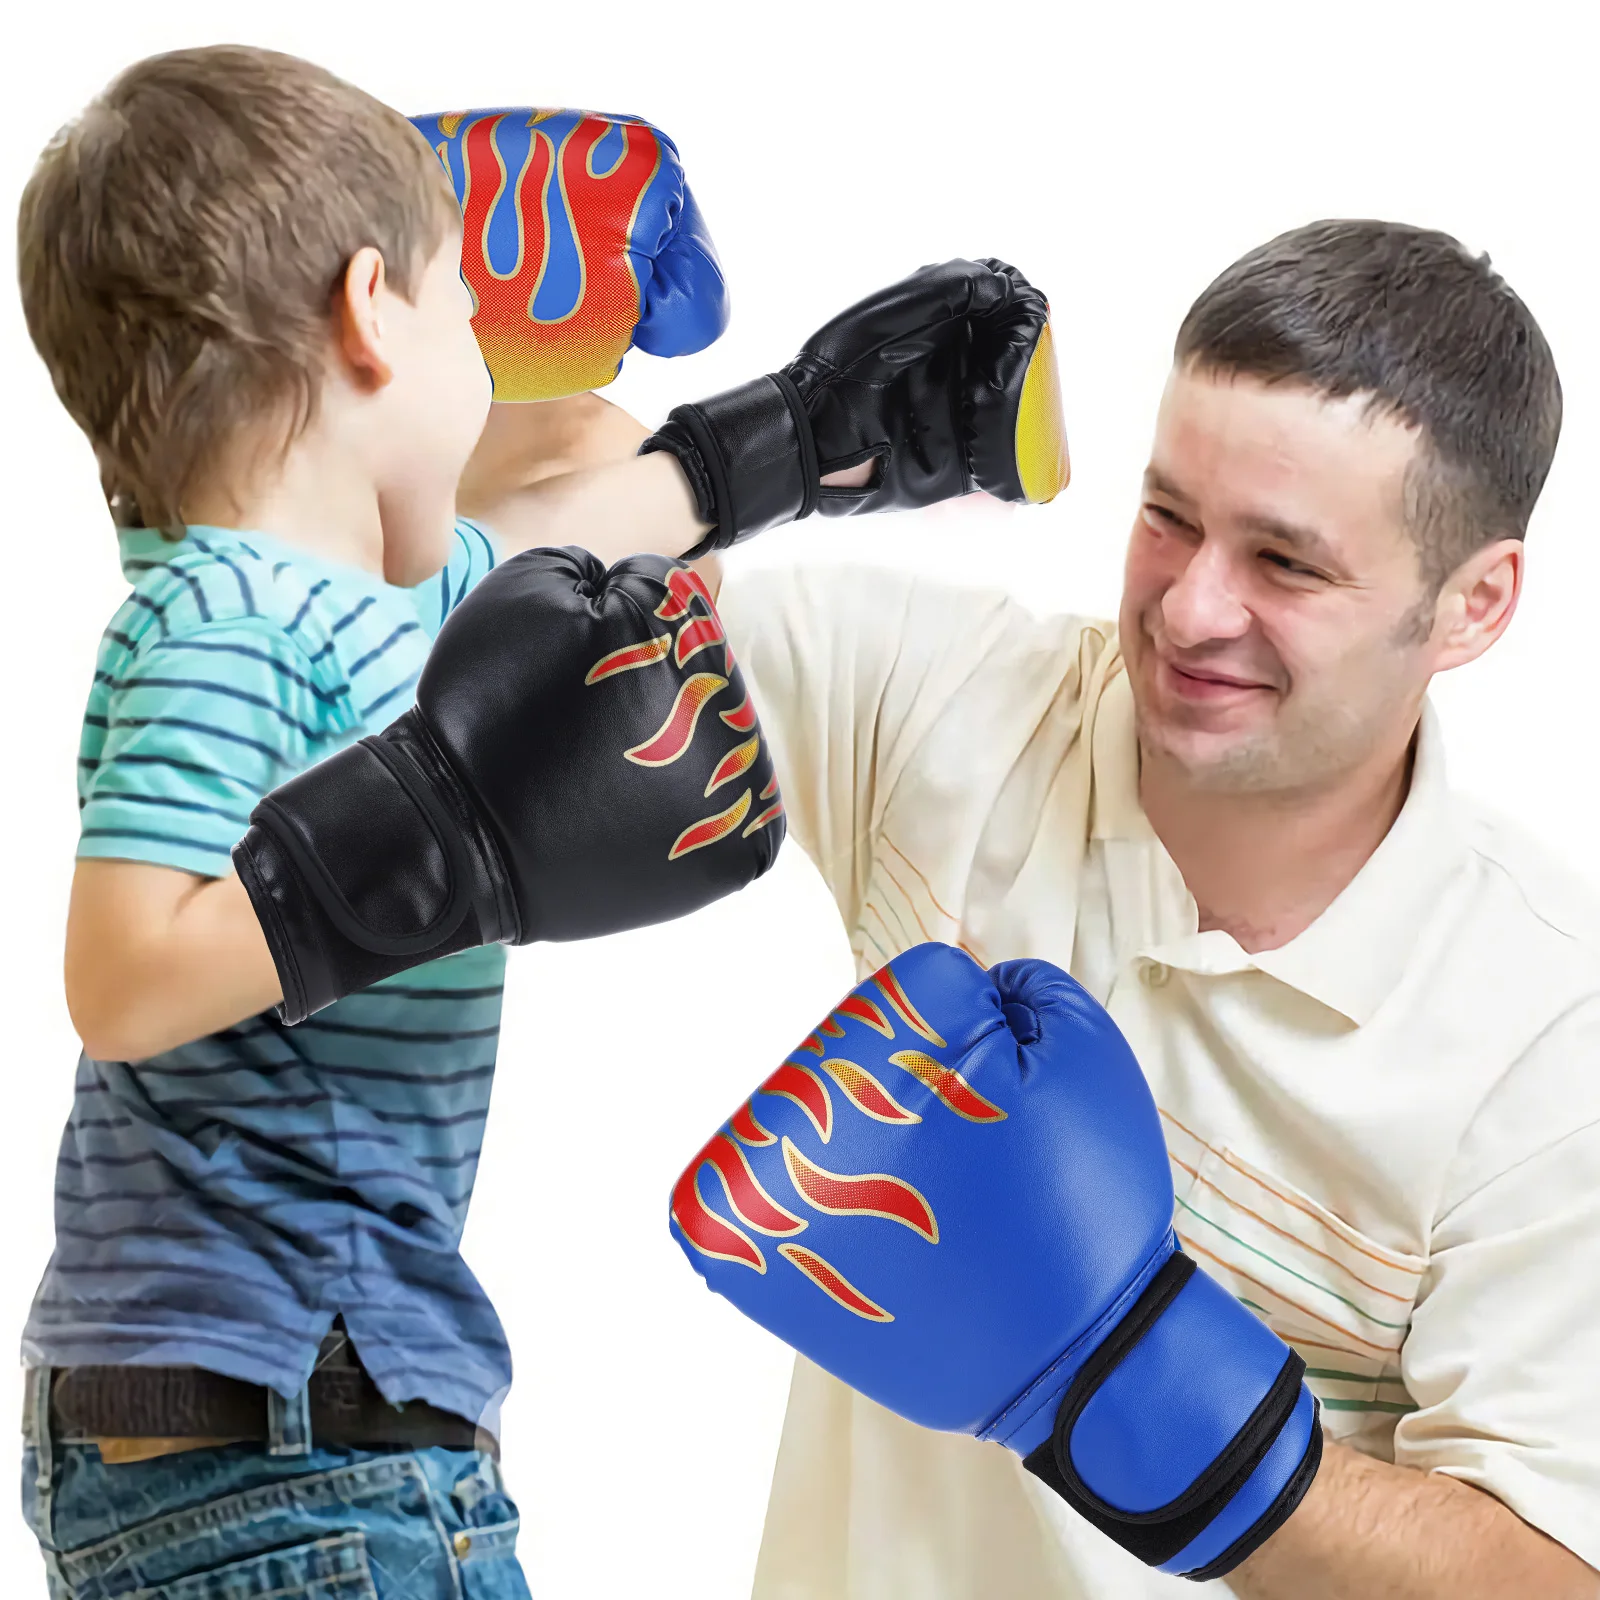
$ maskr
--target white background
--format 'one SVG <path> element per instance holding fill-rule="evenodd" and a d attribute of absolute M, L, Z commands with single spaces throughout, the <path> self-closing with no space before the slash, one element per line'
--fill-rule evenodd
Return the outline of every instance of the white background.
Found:
<path fill-rule="evenodd" d="M 975 507 L 864 524 L 804 525 L 760 540 L 748 558 L 892 561 L 1008 588 L 1036 606 L 1113 612 L 1122 550 L 1173 333 L 1189 302 L 1228 261 L 1280 230 L 1320 216 L 1379 216 L 1441 227 L 1490 254 L 1541 322 L 1556 352 L 1568 401 L 1561 449 L 1531 533 L 1528 592 L 1507 640 L 1436 690 L 1456 779 L 1564 848 L 1578 871 L 1600 880 L 1600 839 L 1592 823 L 1594 598 L 1600 562 L 1588 473 L 1598 443 L 1596 100 L 1583 8 L 1525 3 L 1481 12 L 1462 4 L 919 5 L 497 0 L 415 6 L 272 0 L 133 4 L 80 0 L 21 9 L 0 43 L 0 248 L 13 283 L 11 216 L 37 149 L 118 69 L 143 54 L 183 45 L 241 39 L 310 56 L 408 112 L 513 104 L 577 105 L 649 115 L 676 138 L 734 290 L 734 325 L 716 348 L 676 364 L 632 355 L 613 395 L 653 422 L 674 402 L 767 371 L 848 300 L 928 260 L 993 253 L 1016 263 L 1051 295 L 1075 467 L 1073 487 L 1051 507 L 1012 513 Z M 519 1365 L 507 1418 L 509 1479 L 526 1518 L 521 1553 L 536 1595 L 724 1596 L 747 1592 L 788 1375 L 781 1349 L 702 1290 L 665 1231 L 665 1195 L 688 1154 L 851 981 L 847 946 L 817 875 L 793 849 L 766 881 L 691 922 L 596 944 L 514 954 L 499 1083 L 465 1250 L 502 1313 Z M 89 451 L 54 400 L 10 289 L 0 296 L 6 562 L 4 804 L 4 1115 L 0 1117 L 0 1345 L 19 1331 L 51 1241 L 52 1161 L 77 1054 L 61 995 L 60 950 L 75 833 L 74 756 L 97 638 L 124 593 Z M 0 1509 L 0 1594 L 43 1594 L 38 1558 L 17 1518 Z"/>

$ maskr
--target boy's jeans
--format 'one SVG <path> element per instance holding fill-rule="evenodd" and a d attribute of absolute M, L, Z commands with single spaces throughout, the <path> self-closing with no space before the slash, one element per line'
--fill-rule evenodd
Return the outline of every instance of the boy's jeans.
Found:
<path fill-rule="evenodd" d="M 293 1401 L 272 1406 L 270 1445 L 244 1444 L 188 1451 L 131 1464 L 105 1465 L 96 1445 L 64 1438 L 49 1428 L 48 1368 L 27 1373 L 35 1394 L 33 1435 L 25 1439 L 22 1491 L 24 1512 L 44 1552 L 51 1600 L 105 1600 L 138 1594 L 141 1600 L 415 1600 L 529 1600 L 515 1552 L 519 1513 L 503 1488 L 497 1464 L 485 1453 L 428 1448 L 403 1452 L 307 1447 L 304 1405 Z"/>

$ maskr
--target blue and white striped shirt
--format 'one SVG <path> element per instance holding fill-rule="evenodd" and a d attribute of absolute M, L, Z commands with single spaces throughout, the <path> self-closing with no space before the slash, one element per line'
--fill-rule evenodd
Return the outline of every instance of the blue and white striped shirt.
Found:
<path fill-rule="evenodd" d="M 342 1000 L 292 1029 L 269 1013 L 139 1063 L 79 1059 L 74 1107 L 61 1144 L 56 1189 L 56 1244 L 23 1338 L 29 1364 L 193 1364 L 292 1393 L 308 1378 L 319 1342 L 337 1313 L 390 1401 L 420 1398 L 474 1420 L 488 1420 L 510 1381 L 510 1360 L 499 1321 L 458 1251 L 491 1092 L 505 956 L 496 946 L 444 958 Z M 195 526 L 179 544 L 143 528 L 121 533 L 122 565 L 134 589 L 103 637 L 80 749 L 81 856 L 139 860 L 213 878 L 231 872 L 230 852 L 263 792 L 406 711 L 437 626 L 496 559 L 483 531 L 459 522 L 445 571 L 414 591 L 250 533 Z"/>

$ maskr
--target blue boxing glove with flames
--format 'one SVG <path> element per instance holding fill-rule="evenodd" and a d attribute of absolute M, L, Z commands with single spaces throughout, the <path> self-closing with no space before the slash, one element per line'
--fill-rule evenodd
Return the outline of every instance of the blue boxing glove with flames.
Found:
<path fill-rule="evenodd" d="M 840 1380 L 910 1421 L 1001 1444 L 1092 1524 L 1152 1567 L 1200 1581 L 1229 1573 L 1294 1513 L 1322 1457 L 1318 1410 L 1299 1356 L 1180 1250 L 1173 1229 L 1174 1194 L 1157 1109 L 1136 1060 L 1110 1017 L 1071 977 L 1043 960 L 1007 961 L 987 971 L 953 947 L 930 942 L 902 954 L 849 994 L 696 1155 L 673 1189 L 670 1229 L 707 1285 Z"/>
<path fill-rule="evenodd" d="M 716 252 L 671 139 L 643 119 L 573 110 L 521 107 L 412 117 L 445 166 L 463 211 L 462 276 L 474 298 L 473 326 L 500 402 L 549 400 L 611 383 L 630 346 L 661 356 L 687 355 L 709 346 L 726 328 L 729 312 L 727 289 Z"/>

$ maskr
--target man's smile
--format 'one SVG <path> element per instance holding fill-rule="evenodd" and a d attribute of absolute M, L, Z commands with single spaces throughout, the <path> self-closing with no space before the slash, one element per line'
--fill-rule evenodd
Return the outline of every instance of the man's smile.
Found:
<path fill-rule="evenodd" d="M 1238 670 L 1230 670 L 1198 660 L 1184 660 L 1152 642 L 1151 654 L 1158 691 L 1194 705 L 1223 706 L 1244 703 L 1264 693 L 1277 692 L 1276 684 Z"/>

